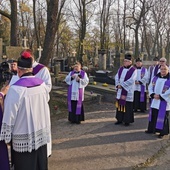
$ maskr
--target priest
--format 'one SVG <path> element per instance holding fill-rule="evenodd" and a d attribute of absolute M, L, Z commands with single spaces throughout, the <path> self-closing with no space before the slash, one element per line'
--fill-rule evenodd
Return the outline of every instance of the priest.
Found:
<path fill-rule="evenodd" d="M 117 92 L 116 99 L 116 108 L 117 108 L 116 112 L 116 116 L 117 122 L 115 123 L 116 125 L 124 123 L 125 126 L 129 126 L 129 124 L 134 122 L 133 102 L 134 94 L 134 87 L 137 74 L 136 68 L 132 65 L 132 58 L 131 54 L 125 54 L 125 57 L 123 62 L 123 66 L 119 68 L 117 73 L 115 76 L 115 84 Z"/>
<path fill-rule="evenodd" d="M 169 67 L 166 65 L 162 65 L 160 69 L 160 73 L 159 73 L 152 79 L 150 84 L 148 88 L 149 94 L 149 95 L 151 98 L 151 103 L 149 116 L 149 120 L 148 129 L 144 132 L 149 133 L 154 133 L 158 132 L 159 133 L 158 137 L 162 139 L 164 135 L 168 135 L 169 133 L 169 120 L 170 102 L 170 80 Z"/>
<path fill-rule="evenodd" d="M 134 112 L 137 112 L 139 109 L 141 112 L 145 112 L 146 108 L 147 101 L 146 88 L 147 81 L 148 77 L 147 70 L 142 64 L 142 60 L 139 58 L 138 57 L 135 61 L 135 65 L 137 70 L 137 77 L 135 81 L 134 94 L 134 100 L 133 102 Z"/>
<path fill-rule="evenodd" d="M 47 152 L 47 145 L 51 139 L 51 131 L 50 112 L 48 103 L 49 97 L 48 89 L 42 79 L 35 77 L 32 73 L 32 62 L 33 60 L 29 52 L 23 52 L 18 60 L 18 75 L 20 79 L 12 85 L 10 87 L 5 99 L 4 106 L 4 113 L 2 123 L 0 136 L 0 140 L 4 140 L 8 144 L 11 140 L 13 150 L 12 154 L 13 158 L 14 169 L 21 170 L 27 170 L 48 169 Z"/>
<path fill-rule="evenodd" d="M 81 65 L 79 62 L 75 62 L 77 63 L 73 66 L 73 71 L 72 71 L 66 76 L 65 81 L 69 86 L 68 87 L 68 112 L 69 110 L 68 120 L 72 123 L 80 124 L 82 120 L 83 122 L 84 120 L 84 107 L 83 109 L 84 93 L 85 87 L 88 85 L 89 81 L 89 79 L 86 73 L 86 72 L 81 69 Z"/>

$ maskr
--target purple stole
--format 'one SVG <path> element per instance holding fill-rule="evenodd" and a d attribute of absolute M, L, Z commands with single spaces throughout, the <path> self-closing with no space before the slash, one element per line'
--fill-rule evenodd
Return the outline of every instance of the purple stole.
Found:
<path fill-rule="evenodd" d="M 163 129 L 165 114 L 166 114 L 166 110 L 167 102 L 163 100 L 160 101 L 160 102 L 158 114 L 156 125 L 156 128 L 161 130 Z M 163 88 L 162 93 L 165 93 L 170 87 L 170 80 L 168 79 L 165 83 Z M 156 80 L 157 82 L 158 77 L 154 77 L 152 82 L 153 84 L 153 91 L 154 91 Z M 150 116 L 149 114 L 150 119 L 149 119 L 151 122 L 151 115 L 152 113 L 150 108 Z"/>
<path fill-rule="evenodd" d="M 160 67 L 160 65 L 156 65 L 154 69 L 154 75 L 152 76 L 156 76 L 156 74 L 157 74 Z"/>
<path fill-rule="evenodd" d="M 39 63 L 39 64 L 34 67 L 33 70 L 33 74 L 36 75 L 41 69 L 45 67 L 44 65 Z"/>
<path fill-rule="evenodd" d="M 14 85 L 26 87 L 29 87 L 27 88 L 38 86 L 42 84 L 43 82 L 44 81 L 39 78 L 35 77 L 30 77 L 32 78 L 21 78 L 16 82 L 12 85 Z"/>
<path fill-rule="evenodd" d="M 5 142 L 6 141 L 0 141 L 0 169 L 3 170 L 10 170 L 9 163 L 8 153 L 7 146 Z M 1 129 L 3 114 L 2 106 L 0 104 L 0 131 Z M 0 97 L 2 97 L 1 101 L 2 99 L 3 101 L 3 97 L 1 93 L 0 92 Z"/>
<path fill-rule="evenodd" d="M 145 91 L 145 87 L 142 83 L 141 85 L 141 89 L 140 98 L 140 102 L 144 102 Z M 144 77 L 146 69 L 143 67 L 141 69 L 141 79 Z"/>
<path fill-rule="evenodd" d="M 82 102 L 83 90 L 82 88 L 79 88 L 79 98 L 77 102 L 76 115 L 80 115 L 81 113 Z M 73 84 L 69 85 L 68 90 L 68 98 L 67 96 L 68 104 L 68 111 L 71 112 L 72 112 L 71 103 L 71 99 L 72 89 L 72 85 Z M 81 78 L 84 78 L 85 73 L 82 69 L 80 72 Z M 70 75 L 71 77 L 74 73 L 74 72 L 73 70 Z"/>
<path fill-rule="evenodd" d="M 126 102 L 127 92 L 122 86 L 121 96 L 119 100 L 118 101 L 118 105 L 123 106 L 125 106 Z M 134 66 L 133 68 L 132 66 L 127 72 L 125 76 L 124 81 L 126 81 L 131 77 L 135 70 Z M 118 72 L 118 78 L 120 79 L 122 72 L 124 68 L 125 67 L 121 67 Z"/>

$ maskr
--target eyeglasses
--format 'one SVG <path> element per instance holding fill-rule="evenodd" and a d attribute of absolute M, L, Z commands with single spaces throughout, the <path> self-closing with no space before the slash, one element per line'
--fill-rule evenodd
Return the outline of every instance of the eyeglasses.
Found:
<path fill-rule="evenodd" d="M 161 60 L 160 60 L 160 62 L 166 62 Z"/>

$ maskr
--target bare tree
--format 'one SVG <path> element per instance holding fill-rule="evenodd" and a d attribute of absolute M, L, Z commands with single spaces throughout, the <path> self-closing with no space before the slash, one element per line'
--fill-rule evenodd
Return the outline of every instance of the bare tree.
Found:
<path fill-rule="evenodd" d="M 10 0 L 11 12 L 10 14 L 4 11 L 0 10 L 0 14 L 8 18 L 9 20 L 10 18 L 11 24 L 10 39 L 10 45 L 13 46 L 17 46 L 17 32 L 18 28 L 17 15 L 17 0 Z"/>
<path fill-rule="evenodd" d="M 105 49 L 107 48 L 106 45 L 106 41 L 107 35 L 106 35 L 108 31 L 109 20 L 110 14 L 110 10 L 112 5 L 114 1 L 112 0 L 107 0 L 109 1 L 102 0 L 102 3 L 100 0 L 101 6 L 100 21 L 100 47 L 101 49 Z"/>
<path fill-rule="evenodd" d="M 88 9 L 93 8 L 93 2 L 97 1 L 95 0 L 77 0 L 79 1 L 73 0 L 74 5 L 77 10 L 72 10 L 70 11 L 74 21 L 78 29 L 77 30 L 79 36 L 78 49 L 78 59 L 81 63 L 82 61 L 82 57 L 84 54 L 84 50 L 85 44 L 84 46 L 85 41 L 87 26 L 89 22 L 89 18 L 94 14 Z M 94 12 L 94 9 L 93 10 Z"/>
<path fill-rule="evenodd" d="M 135 36 L 135 48 L 134 57 L 136 58 L 139 54 L 139 29 L 141 25 L 142 19 L 148 12 L 151 8 L 153 6 L 153 2 L 152 0 L 148 1 L 150 0 L 133 0 L 133 2 L 132 7 L 128 7 L 130 8 L 131 16 L 128 16 L 129 21 L 130 19 L 129 25 L 127 25 L 130 29 L 134 30 Z"/>
<path fill-rule="evenodd" d="M 49 0 L 51 1 L 47 1 L 47 22 L 45 38 L 43 46 L 42 58 L 41 56 L 40 62 L 46 65 L 48 65 L 49 62 L 51 58 L 52 58 L 54 45 L 55 37 L 57 30 L 58 30 L 61 19 L 62 14 L 62 10 L 66 1 L 67 0 Z"/>

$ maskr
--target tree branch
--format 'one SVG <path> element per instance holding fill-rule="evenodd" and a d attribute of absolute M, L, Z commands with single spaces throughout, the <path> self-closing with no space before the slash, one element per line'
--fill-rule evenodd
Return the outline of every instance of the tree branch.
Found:
<path fill-rule="evenodd" d="M 11 20 L 11 15 L 4 11 L 0 9 L 0 14 L 6 17 Z"/>

